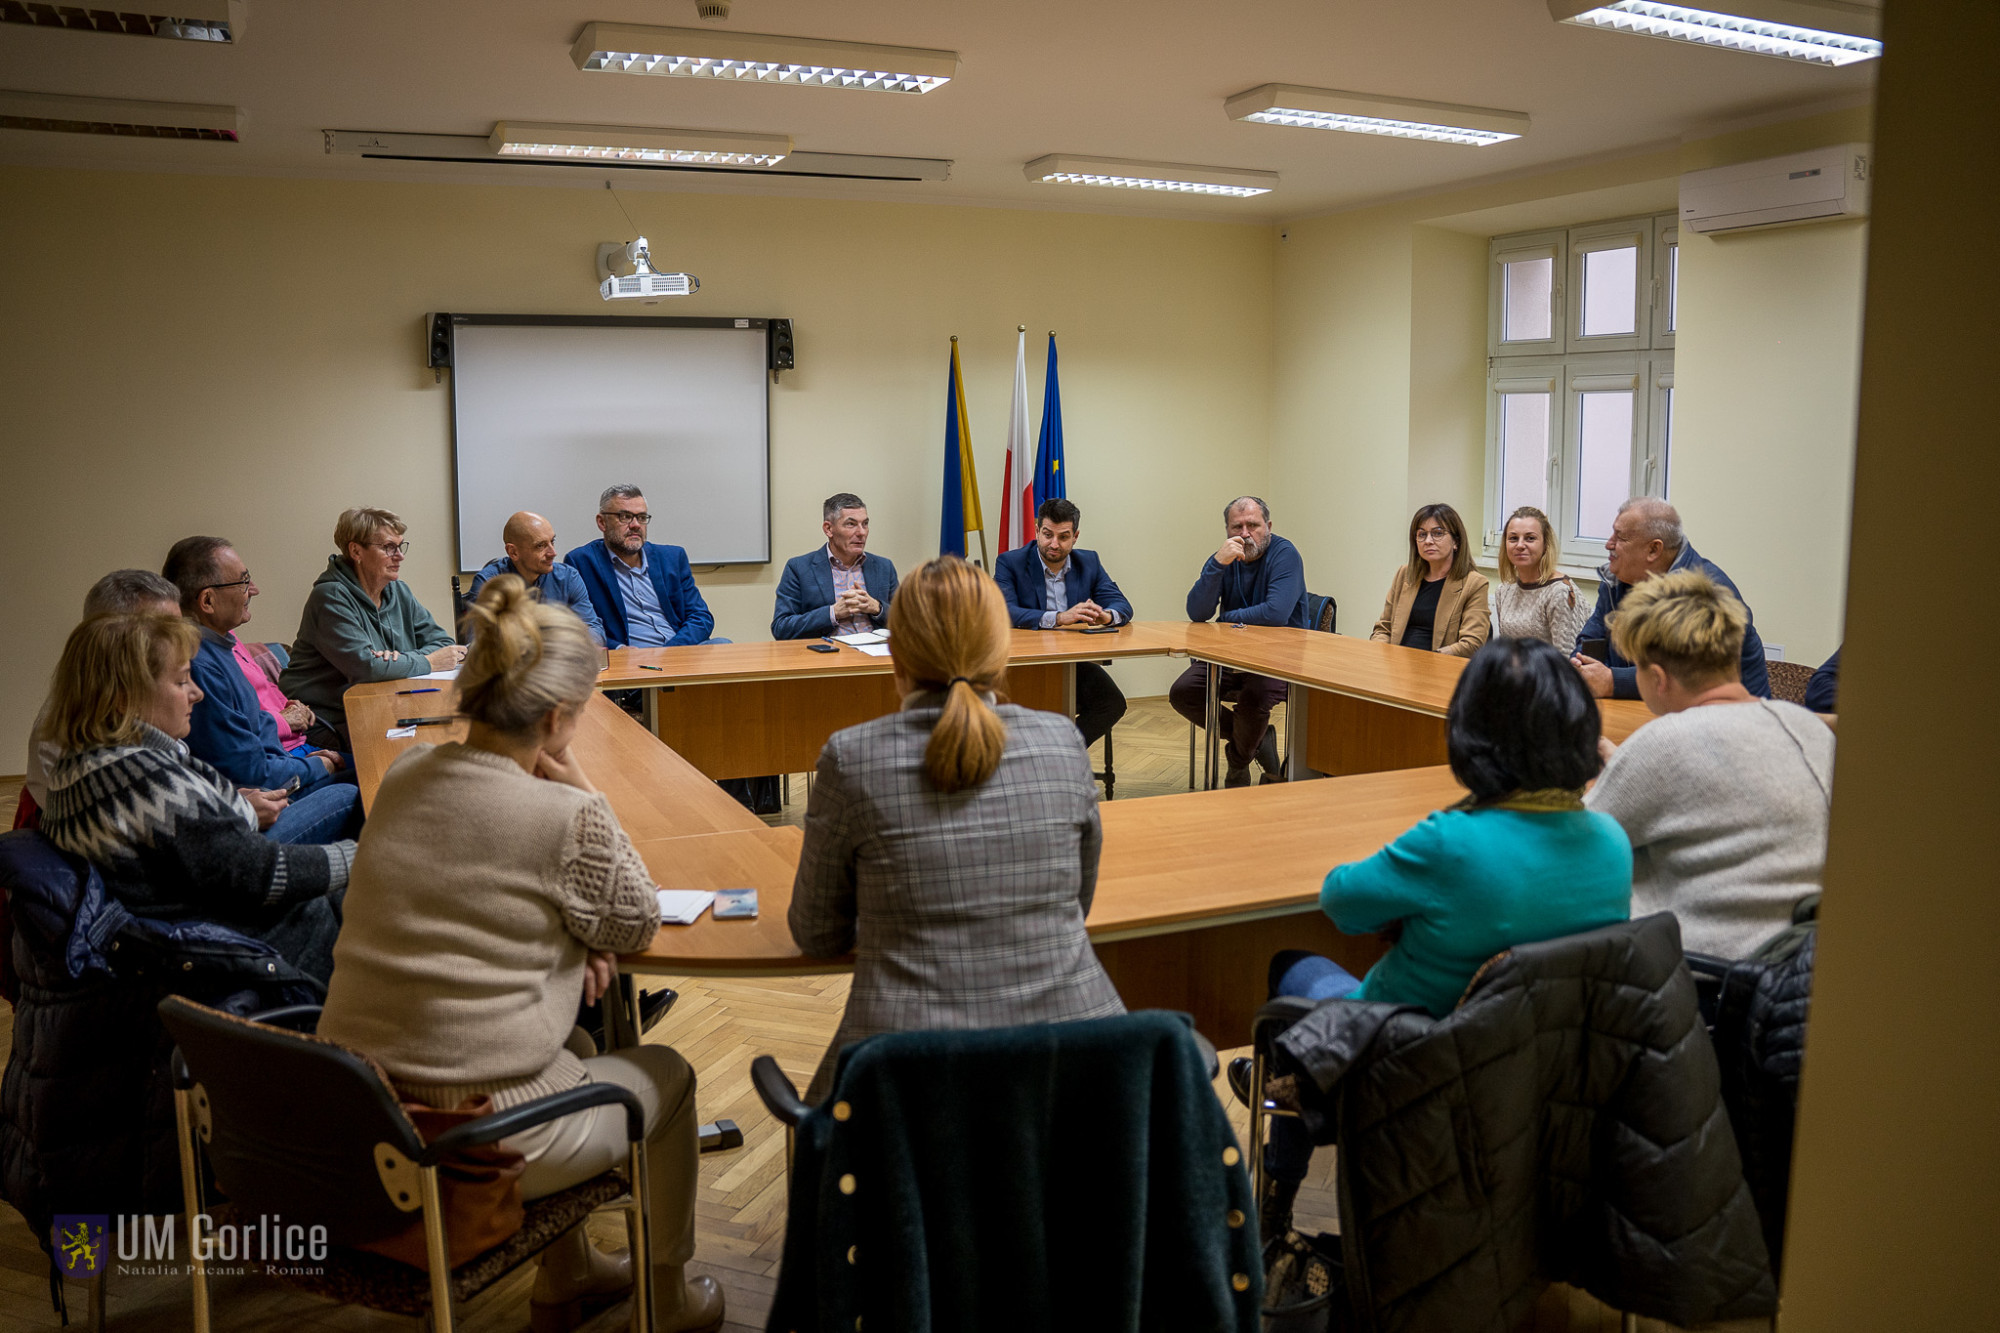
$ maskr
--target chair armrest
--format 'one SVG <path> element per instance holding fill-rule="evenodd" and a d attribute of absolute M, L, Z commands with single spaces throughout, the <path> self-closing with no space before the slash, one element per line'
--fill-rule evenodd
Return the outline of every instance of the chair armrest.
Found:
<path fill-rule="evenodd" d="M 1732 960 L 1705 954 L 1690 952 L 1684 954 L 1684 960 L 1690 971 L 1698 979 L 1707 978 L 1720 979 L 1725 977 L 1734 964 Z"/>
<path fill-rule="evenodd" d="M 421 1165 L 434 1165 L 447 1155 L 466 1148 L 492 1143 L 555 1119 L 592 1108 L 615 1104 L 625 1107 L 628 1143 L 643 1141 L 646 1135 L 643 1105 L 635 1093 L 617 1084 L 591 1083 L 546 1096 L 453 1127 L 427 1144 Z"/>
<path fill-rule="evenodd" d="M 311 1032 L 315 1029 L 322 1007 L 314 1004 L 299 1004 L 267 1010 L 247 1015 L 248 1021 L 284 1027 L 290 1030 Z M 310 1018 L 313 1022 L 301 1024 L 295 1020 Z"/>
<path fill-rule="evenodd" d="M 797 1127 L 810 1112 L 811 1108 L 800 1099 L 795 1088 L 770 1055 L 760 1055 L 753 1060 L 751 1071 L 753 1085 L 761 1099 L 774 1117 L 789 1127 Z"/>
<path fill-rule="evenodd" d="M 1292 996 L 1279 996 L 1268 1001 L 1258 1009 L 1253 1018 L 1252 1029 L 1253 1044 L 1268 1048 L 1277 1036 L 1311 1012 L 1319 1002 L 1302 997 Z"/>

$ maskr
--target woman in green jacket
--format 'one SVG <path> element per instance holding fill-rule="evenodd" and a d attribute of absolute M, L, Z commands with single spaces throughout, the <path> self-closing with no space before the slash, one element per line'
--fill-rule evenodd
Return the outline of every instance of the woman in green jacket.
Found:
<path fill-rule="evenodd" d="M 391 511 L 363 506 L 342 512 L 333 531 L 336 550 L 309 595 L 280 686 L 286 695 L 306 702 L 318 719 L 313 733 L 330 730 L 339 745 L 317 734 L 314 739 L 344 751 L 351 749 L 341 696 L 351 684 L 398 679 L 456 668 L 464 652 L 400 580 L 400 570 L 408 548 L 405 524 Z"/>

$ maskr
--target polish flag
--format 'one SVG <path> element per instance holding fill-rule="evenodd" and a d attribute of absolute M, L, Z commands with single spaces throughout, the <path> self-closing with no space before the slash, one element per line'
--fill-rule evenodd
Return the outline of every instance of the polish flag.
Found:
<path fill-rule="evenodd" d="M 1025 357 L 1025 326 L 1021 326 L 1017 335 L 1017 357 L 1003 483 L 1003 505 L 1000 529 L 1001 552 L 1033 543 L 1035 532 L 1033 493 L 1034 473 L 1029 434 Z"/>

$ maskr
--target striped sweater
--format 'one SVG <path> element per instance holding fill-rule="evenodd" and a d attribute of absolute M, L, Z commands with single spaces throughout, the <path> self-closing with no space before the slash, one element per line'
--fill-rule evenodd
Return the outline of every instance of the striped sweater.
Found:
<path fill-rule="evenodd" d="M 64 753 L 50 770 L 41 831 L 62 850 L 96 864 L 119 900 L 136 913 L 163 919 L 198 917 L 254 928 L 276 920 L 296 905 L 345 886 L 355 844 L 351 840 L 320 846 L 278 845 L 258 833 L 256 813 L 235 786 L 209 765 L 189 755 L 185 744 L 147 725 L 139 744 Z"/>

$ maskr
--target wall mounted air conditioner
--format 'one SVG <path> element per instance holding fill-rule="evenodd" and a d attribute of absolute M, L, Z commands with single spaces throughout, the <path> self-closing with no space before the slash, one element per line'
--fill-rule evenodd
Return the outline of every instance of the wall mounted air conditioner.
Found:
<path fill-rule="evenodd" d="M 1871 148 L 1866 143 L 1850 143 L 1782 157 L 1682 174 L 1679 184 L 1679 225 L 1696 233 L 1712 234 L 1868 216 Z"/>

